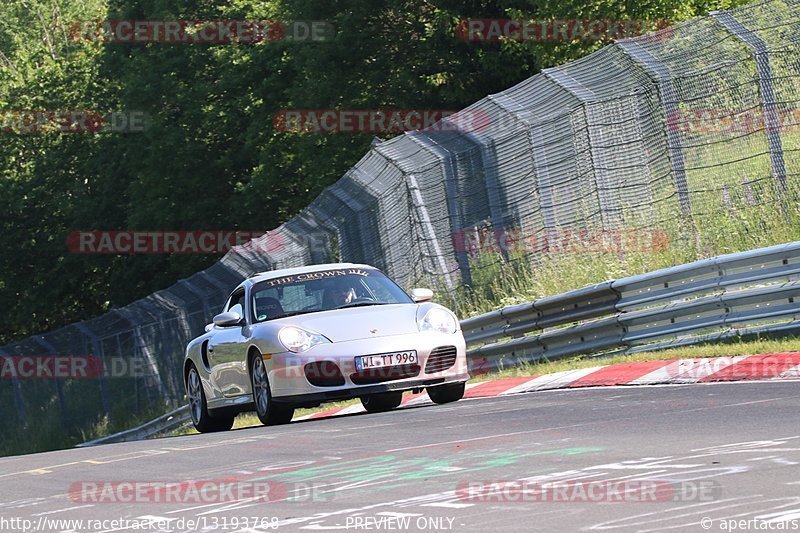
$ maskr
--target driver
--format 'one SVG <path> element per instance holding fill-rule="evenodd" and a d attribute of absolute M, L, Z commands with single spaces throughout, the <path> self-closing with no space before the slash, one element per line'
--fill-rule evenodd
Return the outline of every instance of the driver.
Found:
<path fill-rule="evenodd" d="M 350 303 L 357 298 L 354 288 L 347 284 L 337 284 L 325 290 L 326 291 L 323 300 L 323 307 L 326 309 L 334 309 L 346 304 Z"/>

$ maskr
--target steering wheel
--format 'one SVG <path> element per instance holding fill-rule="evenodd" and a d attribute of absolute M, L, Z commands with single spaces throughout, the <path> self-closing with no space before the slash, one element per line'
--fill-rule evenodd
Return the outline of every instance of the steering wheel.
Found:
<path fill-rule="evenodd" d="M 376 301 L 372 298 L 368 297 L 358 297 L 347 303 L 337 307 L 337 309 L 354 305 L 354 304 L 363 303 L 374 302 Z"/>

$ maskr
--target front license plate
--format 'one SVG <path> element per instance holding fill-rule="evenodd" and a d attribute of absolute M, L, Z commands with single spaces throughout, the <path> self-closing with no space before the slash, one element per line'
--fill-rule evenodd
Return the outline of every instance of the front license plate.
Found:
<path fill-rule="evenodd" d="M 403 351 L 384 354 L 355 357 L 355 363 L 357 371 L 361 371 L 373 368 L 380 368 L 408 364 L 414 364 L 418 363 L 418 357 L 416 351 Z"/>

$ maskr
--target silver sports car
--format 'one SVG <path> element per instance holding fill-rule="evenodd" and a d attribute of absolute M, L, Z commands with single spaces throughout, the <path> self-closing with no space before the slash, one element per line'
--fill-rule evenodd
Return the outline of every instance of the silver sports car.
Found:
<path fill-rule="evenodd" d="M 403 391 L 426 389 L 432 402 L 445 403 L 462 399 L 468 375 L 465 352 L 465 341 L 456 316 L 443 306 L 431 302 L 434 293 L 428 289 L 414 289 L 408 294 L 375 267 L 355 264 L 328 264 L 266 272 L 245 280 L 231 294 L 223 309 L 203 335 L 188 343 L 184 365 L 185 384 L 194 425 L 199 432 L 228 430 L 238 412 L 255 410 L 262 424 L 271 425 L 290 422 L 295 408 L 316 406 L 323 402 L 359 397 L 367 412 L 387 411 L 400 405 Z"/>

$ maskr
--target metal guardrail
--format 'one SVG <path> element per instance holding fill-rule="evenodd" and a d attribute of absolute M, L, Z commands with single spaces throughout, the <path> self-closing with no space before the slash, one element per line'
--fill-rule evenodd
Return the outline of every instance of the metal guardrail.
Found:
<path fill-rule="evenodd" d="M 653 350 L 717 340 L 738 335 L 765 333 L 781 334 L 800 330 L 800 306 L 795 302 L 800 292 L 800 241 L 746 252 L 725 255 L 631 277 L 610 281 L 564 294 L 510 307 L 461 321 L 468 348 L 468 357 L 472 371 L 486 371 L 544 359 L 551 360 L 577 355 L 610 351 L 614 353 Z"/>
<path fill-rule="evenodd" d="M 176 429 L 190 421 L 191 417 L 188 405 L 186 405 L 145 423 L 135 428 L 117 433 L 79 444 L 75 447 L 87 447 L 100 444 L 104 444 L 142 440 L 158 434 Z"/>
<path fill-rule="evenodd" d="M 610 281 L 527 303 L 512 306 L 461 321 L 468 348 L 468 361 L 473 372 L 489 371 L 545 359 L 554 360 L 576 355 L 605 352 L 630 353 L 721 340 L 738 335 L 796 333 L 800 331 L 800 306 L 796 301 L 800 295 L 800 241 L 746 252 L 730 254 L 617 280 Z M 179 427 L 190 420 L 188 407 L 182 407 L 134 429 L 85 443 L 80 446 L 141 439 Z"/>

